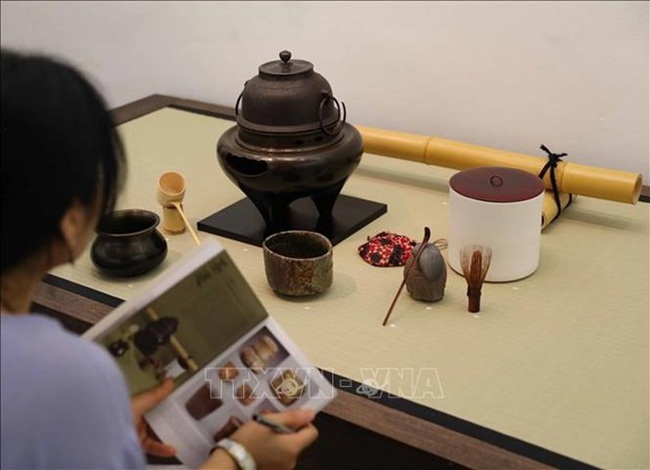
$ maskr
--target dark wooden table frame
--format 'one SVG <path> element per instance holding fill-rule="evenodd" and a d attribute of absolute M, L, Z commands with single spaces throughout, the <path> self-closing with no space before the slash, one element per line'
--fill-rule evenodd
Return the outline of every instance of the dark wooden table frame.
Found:
<path fill-rule="evenodd" d="M 378 400 L 355 392 L 359 384 L 341 377 L 331 377 L 339 391 L 337 398 L 325 409 L 324 413 L 397 442 L 470 468 L 526 469 L 559 467 L 584 468 L 588 465 L 516 439 L 396 397 L 384 397 Z M 98 292 L 49 275 L 41 285 L 35 296 L 34 308 L 79 324 L 82 328 L 96 322 L 112 310 L 119 300 Z M 114 121 L 119 125 L 165 107 L 170 107 L 228 119 L 234 119 L 234 112 L 232 108 L 162 95 L 153 95 L 113 110 Z M 644 187 L 644 199 L 648 197 L 648 188 Z"/>

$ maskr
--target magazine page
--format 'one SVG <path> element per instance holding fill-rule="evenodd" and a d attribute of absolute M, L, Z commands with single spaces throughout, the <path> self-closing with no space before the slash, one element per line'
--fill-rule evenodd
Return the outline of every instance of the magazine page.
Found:
<path fill-rule="evenodd" d="M 155 386 L 168 376 L 174 379 L 175 389 L 168 399 L 147 415 L 147 420 L 158 437 L 178 448 L 178 458 L 189 467 L 200 466 L 218 440 L 232 433 L 241 424 L 251 419 L 254 413 L 267 413 L 302 407 L 308 407 L 319 411 L 336 395 L 332 387 L 267 312 L 228 254 L 217 241 L 207 240 L 178 261 L 134 298 L 126 302 L 86 332 L 84 336 L 104 346 L 114 358 L 125 376 L 131 393 L 135 394 Z"/>
<path fill-rule="evenodd" d="M 233 433 L 240 425 L 252 419 L 252 415 L 281 412 L 292 409 L 305 407 L 320 411 L 335 395 L 335 390 L 316 368 L 311 366 L 303 354 L 274 320 L 268 318 L 204 368 L 202 374 L 197 374 L 180 387 L 163 403 L 147 415 L 148 422 L 163 442 L 173 443 L 178 451 L 177 457 L 186 465 L 192 468 L 198 467 L 207 459 L 210 451 L 217 442 Z"/>
<path fill-rule="evenodd" d="M 154 386 L 166 377 L 173 377 L 177 387 L 201 370 L 217 356 L 267 317 L 267 312 L 234 264 L 227 252 L 217 242 L 206 242 L 186 255 L 158 280 L 154 281 L 135 298 L 124 303 L 84 335 L 106 347 L 115 359 L 125 375 L 131 393 L 135 394 Z"/>

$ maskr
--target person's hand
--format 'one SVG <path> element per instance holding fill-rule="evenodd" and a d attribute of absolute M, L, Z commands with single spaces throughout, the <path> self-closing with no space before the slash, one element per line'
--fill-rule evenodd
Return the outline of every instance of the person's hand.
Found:
<path fill-rule="evenodd" d="M 152 409 L 166 398 L 173 390 L 174 384 L 172 379 L 166 379 L 162 384 L 136 395 L 131 398 L 131 404 L 135 422 L 136 432 L 141 446 L 144 452 L 151 455 L 161 457 L 173 457 L 176 453 L 176 449 L 172 446 L 159 442 L 154 438 L 150 429 L 144 418 L 144 414 Z"/>
<path fill-rule="evenodd" d="M 317 429 L 311 424 L 315 416 L 315 411 L 305 409 L 273 414 L 264 414 L 266 418 L 298 430 L 293 434 L 277 434 L 270 429 L 253 421 L 247 422 L 229 437 L 244 446 L 252 456 L 259 470 L 268 469 L 276 470 L 291 469 L 295 467 L 299 454 L 316 440 L 318 433 Z M 222 449 L 217 449 L 203 465 L 203 469 L 223 469 L 238 468 L 232 458 Z"/>

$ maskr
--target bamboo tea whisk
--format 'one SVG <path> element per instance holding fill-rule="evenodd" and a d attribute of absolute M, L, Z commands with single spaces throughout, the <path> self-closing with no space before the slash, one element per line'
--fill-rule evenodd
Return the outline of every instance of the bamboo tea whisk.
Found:
<path fill-rule="evenodd" d="M 480 311 L 480 307 L 481 289 L 491 262 L 492 252 L 490 246 L 480 245 L 466 245 L 460 251 L 460 262 L 463 273 L 467 283 L 468 311 L 474 313 Z"/>

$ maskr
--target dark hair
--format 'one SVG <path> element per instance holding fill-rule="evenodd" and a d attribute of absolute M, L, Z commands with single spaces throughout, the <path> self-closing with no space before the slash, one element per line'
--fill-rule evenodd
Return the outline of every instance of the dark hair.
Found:
<path fill-rule="evenodd" d="M 76 199 L 89 208 L 100 196 L 102 203 L 102 214 L 114 209 L 117 194 L 124 176 L 125 162 L 123 148 L 103 98 L 82 74 L 73 67 L 48 57 L 35 55 L 25 55 L 3 49 L 1 53 L 1 223 L 1 260 L 2 272 L 13 267 L 60 235 L 59 223 L 63 215 Z"/>

